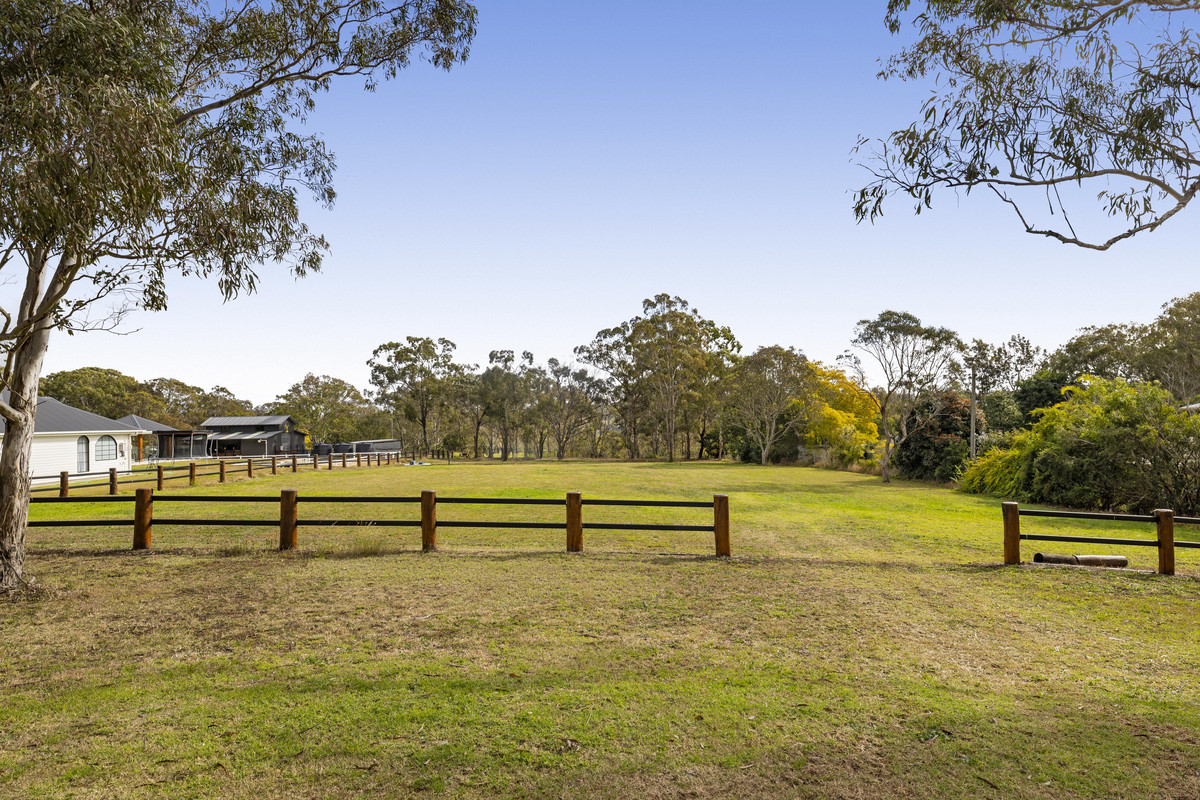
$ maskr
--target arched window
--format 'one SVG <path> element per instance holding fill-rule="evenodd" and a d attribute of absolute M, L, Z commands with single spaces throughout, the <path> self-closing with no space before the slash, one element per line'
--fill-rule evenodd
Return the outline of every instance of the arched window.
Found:
<path fill-rule="evenodd" d="M 110 436 L 106 435 L 100 437 L 95 446 L 95 457 L 97 461 L 115 460 L 117 457 L 117 447 L 115 439 Z"/>

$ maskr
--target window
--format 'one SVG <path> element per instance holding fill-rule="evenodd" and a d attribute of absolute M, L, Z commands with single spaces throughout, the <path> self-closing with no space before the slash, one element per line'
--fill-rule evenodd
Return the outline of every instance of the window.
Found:
<path fill-rule="evenodd" d="M 115 439 L 110 436 L 106 435 L 100 437 L 97 441 L 95 447 L 95 460 L 100 461 L 115 460 L 117 457 L 117 448 Z"/>

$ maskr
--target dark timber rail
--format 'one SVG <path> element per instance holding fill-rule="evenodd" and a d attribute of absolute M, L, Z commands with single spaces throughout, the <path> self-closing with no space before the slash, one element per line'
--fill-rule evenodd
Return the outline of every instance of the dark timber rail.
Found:
<path fill-rule="evenodd" d="M 1079 512 L 1033 509 L 1020 509 L 1017 502 L 1003 502 L 1002 507 L 1004 526 L 1004 564 L 1021 564 L 1020 541 L 1025 540 L 1089 543 L 1123 546 L 1156 547 L 1158 551 L 1158 573 L 1171 575 L 1175 573 L 1175 548 L 1200 548 L 1200 542 L 1176 542 L 1174 536 L 1175 523 L 1200 525 L 1200 517 L 1176 517 L 1172 509 L 1156 509 L 1152 515 L 1123 514 L 1098 512 Z M 1021 533 L 1020 520 L 1021 516 L 1147 523 L 1155 523 L 1157 535 L 1155 539 L 1131 539 L 1106 537 Z"/>
<path fill-rule="evenodd" d="M 283 490 L 279 496 L 155 495 L 152 489 L 140 488 L 131 496 L 51 497 L 31 498 L 30 503 L 133 503 L 133 549 L 150 549 L 154 526 L 216 526 L 279 527 L 279 550 L 296 548 L 299 527 L 421 527 L 423 551 L 437 550 L 437 528 L 565 530 L 567 552 L 582 552 L 584 528 L 595 530 L 713 532 L 716 556 L 731 556 L 728 495 L 714 495 L 713 501 L 684 501 L 585 499 L 579 492 L 568 493 L 564 499 L 437 497 L 434 491 L 423 491 L 420 496 L 299 496 L 295 490 Z M 713 524 L 583 523 L 583 505 L 693 509 L 710 509 L 713 514 Z M 566 508 L 564 522 L 462 521 L 437 521 L 437 505 L 557 506 Z M 159 503 L 226 503 L 279 504 L 279 519 L 213 519 L 153 516 L 155 501 Z M 420 519 L 354 519 L 299 517 L 301 502 L 328 504 L 420 505 Z M 126 519 L 30 520 L 29 527 L 66 527 L 129 526 L 130 520 Z"/>
<path fill-rule="evenodd" d="M 57 475 L 32 476 L 31 481 L 59 479 L 57 484 L 31 487 L 30 493 L 57 492 L 60 498 L 69 497 L 71 488 L 95 488 L 104 486 L 95 480 L 106 476 L 109 495 L 117 495 L 119 486 L 126 485 L 155 484 L 158 491 L 163 491 L 165 481 L 187 479 L 190 486 L 194 486 L 198 477 L 217 476 L 220 483 L 224 483 L 229 475 L 243 474 L 248 478 L 255 478 L 255 471 L 276 475 L 281 470 L 297 472 L 301 469 L 325 469 L 379 466 L 405 463 L 398 453 L 385 451 L 368 453 L 314 455 L 300 454 L 216 459 L 179 465 L 144 467 L 128 470 L 110 469 L 106 472 L 71 473 L 64 471 Z M 82 483 L 71 484 L 71 478 L 84 479 Z M 134 476 L 125 479 L 119 476 Z"/>

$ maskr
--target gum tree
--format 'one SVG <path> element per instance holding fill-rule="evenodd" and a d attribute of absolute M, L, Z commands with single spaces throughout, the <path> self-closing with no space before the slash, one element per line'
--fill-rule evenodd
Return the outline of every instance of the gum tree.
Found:
<path fill-rule="evenodd" d="M 744 429 L 747 435 L 760 449 L 762 465 L 766 465 L 774 443 L 791 431 L 808 423 L 817 399 L 815 372 L 803 354 L 791 348 L 776 345 L 760 348 L 740 361 L 733 369 L 727 390 L 726 409 L 731 421 Z"/>
<path fill-rule="evenodd" d="M 715 353 L 727 361 L 741 348 L 730 330 L 705 318 L 685 300 L 664 293 L 643 301 L 643 316 L 634 318 L 628 325 L 629 350 L 646 378 L 652 406 L 663 426 L 667 447 L 668 461 L 674 461 L 678 424 L 681 409 L 690 394 L 694 394 L 713 364 Z"/>
<path fill-rule="evenodd" d="M 371 369 L 371 383 L 377 388 L 377 396 L 395 412 L 407 405 L 421 430 L 422 452 L 427 453 L 431 451 L 429 431 L 431 423 L 435 423 L 438 410 L 447 402 L 448 382 L 456 370 L 452 357 L 457 345 L 443 337 L 435 341 L 430 338 L 409 336 L 404 343 L 391 342 L 377 347 L 368 365 Z"/>
<path fill-rule="evenodd" d="M 884 311 L 874 320 L 861 320 L 856 326 L 852 345 L 875 362 L 883 379 L 882 385 L 868 392 L 861 364 L 856 356 L 850 356 L 847 365 L 856 371 L 863 391 L 872 398 L 879 414 L 883 454 L 880 462 L 883 481 L 890 482 L 890 464 L 892 455 L 913 433 L 926 425 L 942 411 L 939 402 L 956 366 L 955 358 L 962 346 L 956 334 L 948 329 L 924 326 L 918 318 L 906 312 Z"/>
<path fill-rule="evenodd" d="M 1195 29 L 1197 0 L 1026 0 L 1022 2 L 983 2 L 979 0 L 890 0 L 885 22 L 893 33 L 915 31 L 917 39 L 884 63 L 880 78 L 930 83 L 932 90 L 916 121 L 876 142 L 861 139 L 859 147 L 874 178 L 857 195 L 854 207 L 857 218 L 875 220 L 892 194 L 909 199 L 919 214 L 940 190 L 989 190 L 1013 210 L 1026 232 L 1100 251 L 1139 233 L 1156 229 L 1188 206 L 1200 189 L 1200 122 L 1194 114 L 1200 91 L 1200 33 Z M 1070 213 L 1084 209 L 1074 222 Z"/>
<path fill-rule="evenodd" d="M 357 77 L 370 89 L 421 57 L 445 69 L 466 57 L 475 26 L 475 8 L 462 0 L 247 0 L 219 5 L 195 0 L 98 0 L 13 0 L 0 16 L 0 385 L 6 392 L 0 402 L 5 431 L 0 458 L 0 591 L 22 587 L 31 449 L 39 375 L 52 329 L 74 332 L 114 326 L 130 308 L 165 309 L 165 277 L 169 271 L 213 279 L 226 300 L 255 288 L 260 266 L 278 262 L 299 276 L 319 268 L 327 243 L 299 219 L 301 192 L 332 204 L 334 159 L 319 137 L 295 131 L 334 79 Z"/>

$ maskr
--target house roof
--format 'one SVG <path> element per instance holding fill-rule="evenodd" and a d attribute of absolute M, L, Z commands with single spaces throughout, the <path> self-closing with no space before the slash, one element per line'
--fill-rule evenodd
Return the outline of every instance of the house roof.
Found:
<path fill-rule="evenodd" d="M 209 434 L 209 441 L 235 441 L 258 440 L 267 440 L 282 435 L 283 431 L 277 430 L 273 431 L 239 431 Z"/>
<path fill-rule="evenodd" d="M 34 430 L 35 434 L 78 432 L 114 432 L 137 431 L 143 429 L 73 407 L 49 397 L 39 397 L 38 402 Z M 0 435 L 5 430 L 4 421 L 0 417 Z"/>
<path fill-rule="evenodd" d="M 212 417 L 202 422 L 202 427 L 208 428 L 217 427 L 242 426 L 271 425 L 283 425 L 293 418 L 287 415 L 272 415 L 268 416 L 242 416 Z"/>
<path fill-rule="evenodd" d="M 167 433 L 180 432 L 176 428 L 157 422 L 131 414 L 121 418 L 117 421 L 134 427 L 140 430 L 149 431 L 153 433 Z"/>

